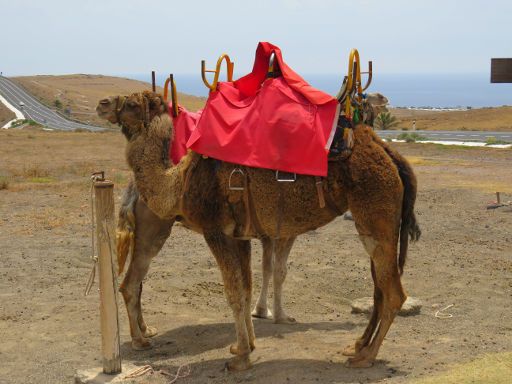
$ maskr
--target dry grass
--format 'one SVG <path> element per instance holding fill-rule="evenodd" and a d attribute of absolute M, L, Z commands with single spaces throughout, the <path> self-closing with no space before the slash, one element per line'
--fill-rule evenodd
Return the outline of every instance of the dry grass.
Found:
<path fill-rule="evenodd" d="M 464 111 L 421 111 L 402 109 L 390 109 L 391 113 L 398 118 L 400 122 L 396 129 L 411 129 L 413 120 L 416 120 L 416 129 L 421 130 L 464 130 L 471 131 L 475 130 L 482 131 L 512 131 L 512 107 L 500 107 L 496 108 L 487 108 L 475 109 Z"/>
<path fill-rule="evenodd" d="M 99 133 L 82 133 L 34 130 L 30 131 L 30 136 L 23 130 L 0 130 L 0 153 L 2 153 L 2 162 L 0 162 L 0 175 L 3 175 L 9 190 L 16 191 L 31 189 L 38 190 L 42 188 L 65 191 L 69 189 L 74 189 L 78 185 L 87 187 L 90 180 L 90 174 L 95 171 L 104 170 L 111 179 L 121 186 L 126 185 L 129 177 L 129 172 L 124 160 L 124 138 L 119 132 Z"/>
<path fill-rule="evenodd" d="M 4 176 L 0 176 L 0 190 L 5 190 L 9 188 L 9 180 L 8 178 Z"/>
<path fill-rule="evenodd" d="M 55 109 L 55 101 L 58 100 L 62 111 L 68 106 L 71 110 L 71 118 L 98 126 L 113 127 L 110 123 L 98 118 L 95 112 L 95 108 L 99 100 L 112 95 L 124 95 L 150 89 L 150 84 L 143 82 L 124 78 L 94 75 L 75 74 L 77 75 L 53 76 L 44 75 L 12 78 L 12 79 L 48 106 Z M 179 93 L 179 102 L 188 109 L 194 111 L 203 107 L 205 102 L 204 98 L 187 95 Z M 161 87 L 157 91 L 162 92 Z"/>
<path fill-rule="evenodd" d="M 413 384 L 474 384 L 478 383 L 487 384 L 506 384 L 510 383 L 512 376 L 512 353 L 499 353 L 495 354 L 490 354 L 482 358 L 476 360 L 469 363 L 457 365 L 447 372 L 441 375 L 425 379 L 414 381 Z"/>
<path fill-rule="evenodd" d="M 15 118 L 15 114 L 11 111 L 2 103 L 0 103 L 0 127 L 4 126 L 6 123 Z"/>

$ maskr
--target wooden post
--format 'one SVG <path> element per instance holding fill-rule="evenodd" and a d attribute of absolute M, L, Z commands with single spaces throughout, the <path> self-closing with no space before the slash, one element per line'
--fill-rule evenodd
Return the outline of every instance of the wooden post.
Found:
<path fill-rule="evenodd" d="M 156 76 L 155 71 L 152 71 L 152 92 L 156 92 Z"/>
<path fill-rule="evenodd" d="M 107 374 L 116 374 L 121 372 L 120 340 L 119 333 L 119 324 L 117 298 L 117 279 L 116 270 L 114 266 L 115 242 L 113 182 L 101 178 L 94 181 L 97 244 L 99 260 L 100 313 L 102 344 L 103 372 Z"/>

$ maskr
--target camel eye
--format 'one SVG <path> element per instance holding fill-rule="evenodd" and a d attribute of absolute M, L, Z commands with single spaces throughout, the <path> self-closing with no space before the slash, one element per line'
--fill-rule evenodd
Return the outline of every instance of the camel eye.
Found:
<path fill-rule="evenodd" d="M 135 101 L 128 101 L 127 103 L 128 107 L 133 108 L 135 108 L 139 106 L 139 103 Z"/>

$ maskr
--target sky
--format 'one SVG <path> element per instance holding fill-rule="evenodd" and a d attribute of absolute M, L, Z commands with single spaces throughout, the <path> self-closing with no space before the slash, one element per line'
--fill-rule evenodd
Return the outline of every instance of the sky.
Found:
<path fill-rule="evenodd" d="M 121 74 L 148 73 L 153 69 L 160 73 L 199 74 L 201 58 L 213 65 L 220 53 L 228 53 L 235 62 L 235 73 L 244 74 L 251 70 L 257 42 L 269 41 L 281 47 L 285 61 L 297 72 L 303 74 L 345 74 L 350 48 L 357 47 L 363 61 L 373 60 L 375 73 L 490 73 L 490 57 L 512 57 L 512 0 L 465 1 L 347 0 L 254 0 L 250 1 L 216 0 L 201 1 L 189 0 L 137 0 L 47 0 L 43 1 L 13 0 L 0 0 L 0 70 L 7 76 L 45 74 L 91 73 L 96 74 Z"/>

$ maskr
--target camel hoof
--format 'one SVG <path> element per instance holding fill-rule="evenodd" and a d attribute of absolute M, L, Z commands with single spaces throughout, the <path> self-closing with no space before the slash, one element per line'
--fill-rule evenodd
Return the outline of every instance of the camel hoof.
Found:
<path fill-rule="evenodd" d="M 238 355 L 239 353 L 238 346 L 236 344 L 232 344 L 230 347 L 230 353 L 234 355 Z M 255 344 L 254 343 L 250 343 L 250 349 L 251 353 L 255 348 Z"/>
<path fill-rule="evenodd" d="M 368 368 L 373 366 L 373 362 L 374 361 L 363 358 L 349 358 L 347 361 L 346 366 L 350 368 Z"/>
<path fill-rule="evenodd" d="M 244 354 L 246 355 L 236 356 L 229 360 L 225 365 L 225 369 L 229 371 L 241 371 L 246 370 L 252 367 L 252 365 L 249 358 L 249 354 Z"/>
<path fill-rule="evenodd" d="M 285 315 L 280 316 L 275 318 L 274 321 L 275 324 L 295 324 L 297 323 L 296 319 L 292 317 L 285 314 Z"/>
<path fill-rule="evenodd" d="M 153 346 L 152 342 L 148 339 L 144 338 L 141 338 L 141 340 L 132 340 L 132 344 L 131 342 L 132 348 L 134 350 L 141 351 L 151 349 Z"/>
<path fill-rule="evenodd" d="M 268 309 L 256 306 L 252 312 L 252 316 L 256 318 L 269 319 L 273 318 L 272 317 L 272 312 Z"/>
<path fill-rule="evenodd" d="M 342 354 L 345 356 L 355 356 L 356 354 L 356 349 L 354 345 L 348 345 L 342 352 Z"/>
<path fill-rule="evenodd" d="M 145 331 L 143 333 L 144 337 L 150 338 L 153 337 L 158 334 L 158 332 L 156 328 L 151 326 L 147 326 Z"/>

